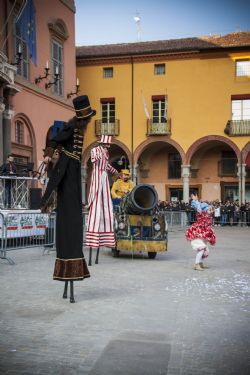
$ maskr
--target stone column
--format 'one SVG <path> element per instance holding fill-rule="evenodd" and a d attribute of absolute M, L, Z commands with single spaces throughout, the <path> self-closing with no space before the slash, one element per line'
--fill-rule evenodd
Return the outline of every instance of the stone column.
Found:
<path fill-rule="evenodd" d="M 242 167 L 241 163 L 237 163 L 237 167 L 238 169 L 237 173 L 238 179 L 238 188 L 239 204 L 243 203 L 242 202 Z"/>
<path fill-rule="evenodd" d="M 82 192 L 82 203 L 85 205 L 87 203 L 86 190 L 87 172 L 87 166 L 82 165 L 81 168 L 81 176 Z"/>
<path fill-rule="evenodd" d="M 137 184 L 138 172 L 138 164 L 135 164 L 132 169 L 130 165 L 129 166 L 129 167 L 131 173 L 131 177 L 133 178 L 131 178 L 134 183 Z"/>
<path fill-rule="evenodd" d="M 242 203 L 245 203 L 246 199 L 245 191 L 246 187 L 246 164 L 242 164 Z"/>
<path fill-rule="evenodd" d="M 2 99 L 0 96 L 0 165 L 2 165 L 5 160 L 4 157 L 4 150 L 3 133 L 3 113 L 5 109 L 5 106 L 2 101 Z"/>
<path fill-rule="evenodd" d="M 11 153 L 11 120 L 14 114 L 14 112 L 13 110 L 9 108 L 5 108 L 5 109 L 3 113 L 3 151 L 4 155 L 3 156 L 5 161 L 7 157 L 7 155 Z"/>
<path fill-rule="evenodd" d="M 191 165 L 183 165 L 181 166 L 182 170 L 183 186 L 183 201 L 187 203 L 189 202 L 189 187 L 190 169 Z"/>
<path fill-rule="evenodd" d="M 246 199 L 245 194 L 246 178 L 246 164 L 241 164 L 241 202 L 239 202 L 244 204 Z"/>

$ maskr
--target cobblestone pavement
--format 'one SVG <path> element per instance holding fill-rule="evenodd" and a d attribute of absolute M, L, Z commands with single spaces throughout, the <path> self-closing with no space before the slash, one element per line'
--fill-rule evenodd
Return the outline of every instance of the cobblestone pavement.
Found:
<path fill-rule="evenodd" d="M 0 259 L 1 300 L 0 305 L 0 373 L 11 375 L 17 374 L 32 375 L 36 374 L 51 375 L 158 375 L 245 375 L 250 374 L 250 228 L 216 228 L 218 240 L 216 247 L 212 248 L 207 263 L 211 267 L 203 272 L 191 270 L 195 255 L 186 241 L 183 232 L 170 232 L 169 237 L 169 252 L 162 254 L 158 254 L 155 260 L 149 260 L 146 255 L 138 254 L 132 258 L 130 254 L 121 254 L 120 258 L 112 258 L 109 250 L 103 250 L 100 256 L 100 264 L 90 267 L 91 278 L 74 284 L 77 303 L 71 304 L 66 300 L 62 299 L 63 283 L 52 280 L 55 252 L 42 256 L 42 249 L 26 249 L 10 252 L 16 264 L 12 266 Z"/>

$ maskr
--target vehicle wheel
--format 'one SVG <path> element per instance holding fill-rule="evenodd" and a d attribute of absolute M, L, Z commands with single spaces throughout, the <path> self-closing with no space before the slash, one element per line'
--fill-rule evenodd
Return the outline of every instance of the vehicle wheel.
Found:
<path fill-rule="evenodd" d="M 156 257 L 157 253 L 155 252 L 148 252 L 148 255 L 149 259 L 154 259 Z"/>
<path fill-rule="evenodd" d="M 115 248 L 112 248 L 112 256 L 115 257 L 119 257 L 120 251 Z"/>

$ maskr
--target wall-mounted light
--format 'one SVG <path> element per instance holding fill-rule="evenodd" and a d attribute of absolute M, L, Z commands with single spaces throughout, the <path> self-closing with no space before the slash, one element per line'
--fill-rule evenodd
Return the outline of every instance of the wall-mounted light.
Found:
<path fill-rule="evenodd" d="M 35 79 L 35 82 L 36 84 L 42 81 L 42 80 L 47 78 L 48 77 L 50 68 L 49 69 L 48 59 L 46 62 L 46 65 L 44 69 L 45 71 L 45 75 L 43 76 L 39 76 L 39 77 Z"/>
<path fill-rule="evenodd" d="M 79 80 L 77 77 L 76 84 L 76 91 L 75 92 L 71 92 L 67 94 L 67 98 L 69 98 L 74 95 L 77 95 L 78 94 L 80 85 L 79 84 Z"/>
<path fill-rule="evenodd" d="M 55 71 L 54 80 L 53 82 L 49 81 L 49 82 L 45 84 L 45 88 L 47 89 L 51 87 L 53 85 L 57 85 L 57 83 L 60 77 L 59 75 L 59 71 L 58 66 L 56 66 Z"/>
<path fill-rule="evenodd" d="M 124 164 L 125 165 L 125 169 L 127 169 L 127 160 L 125 156 L 123 154 L 117 162 L 118 165 L 121 166 Z"/>

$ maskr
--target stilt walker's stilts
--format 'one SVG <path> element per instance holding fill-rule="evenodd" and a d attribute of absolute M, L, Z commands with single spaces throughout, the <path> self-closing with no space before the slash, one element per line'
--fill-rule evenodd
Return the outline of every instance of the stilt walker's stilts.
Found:
<path fill-rule="evenodd" d="M 75 303 L 74 294 L 74 288 L 73 281 L 70 281 L 70 301 L 71 303 Z"/>
<path fill-rule="evenodd" d="M 92 249 L 90 246 L 89 251 L 89 260 L 88 265 L 91 266 L 92 264 Z"/>
<path fill-rule="evenodd" d="M 98 246 L 96 254 L 95 264 L 98 264 L 99 253 L 99 249 L 100 249 Z"/>
<path fill-rule="evenodd" d="M 63 297 L 65 300 L 67 297 L 68 283 L 68 281 L 65 281 L 65 283 Z"/>

